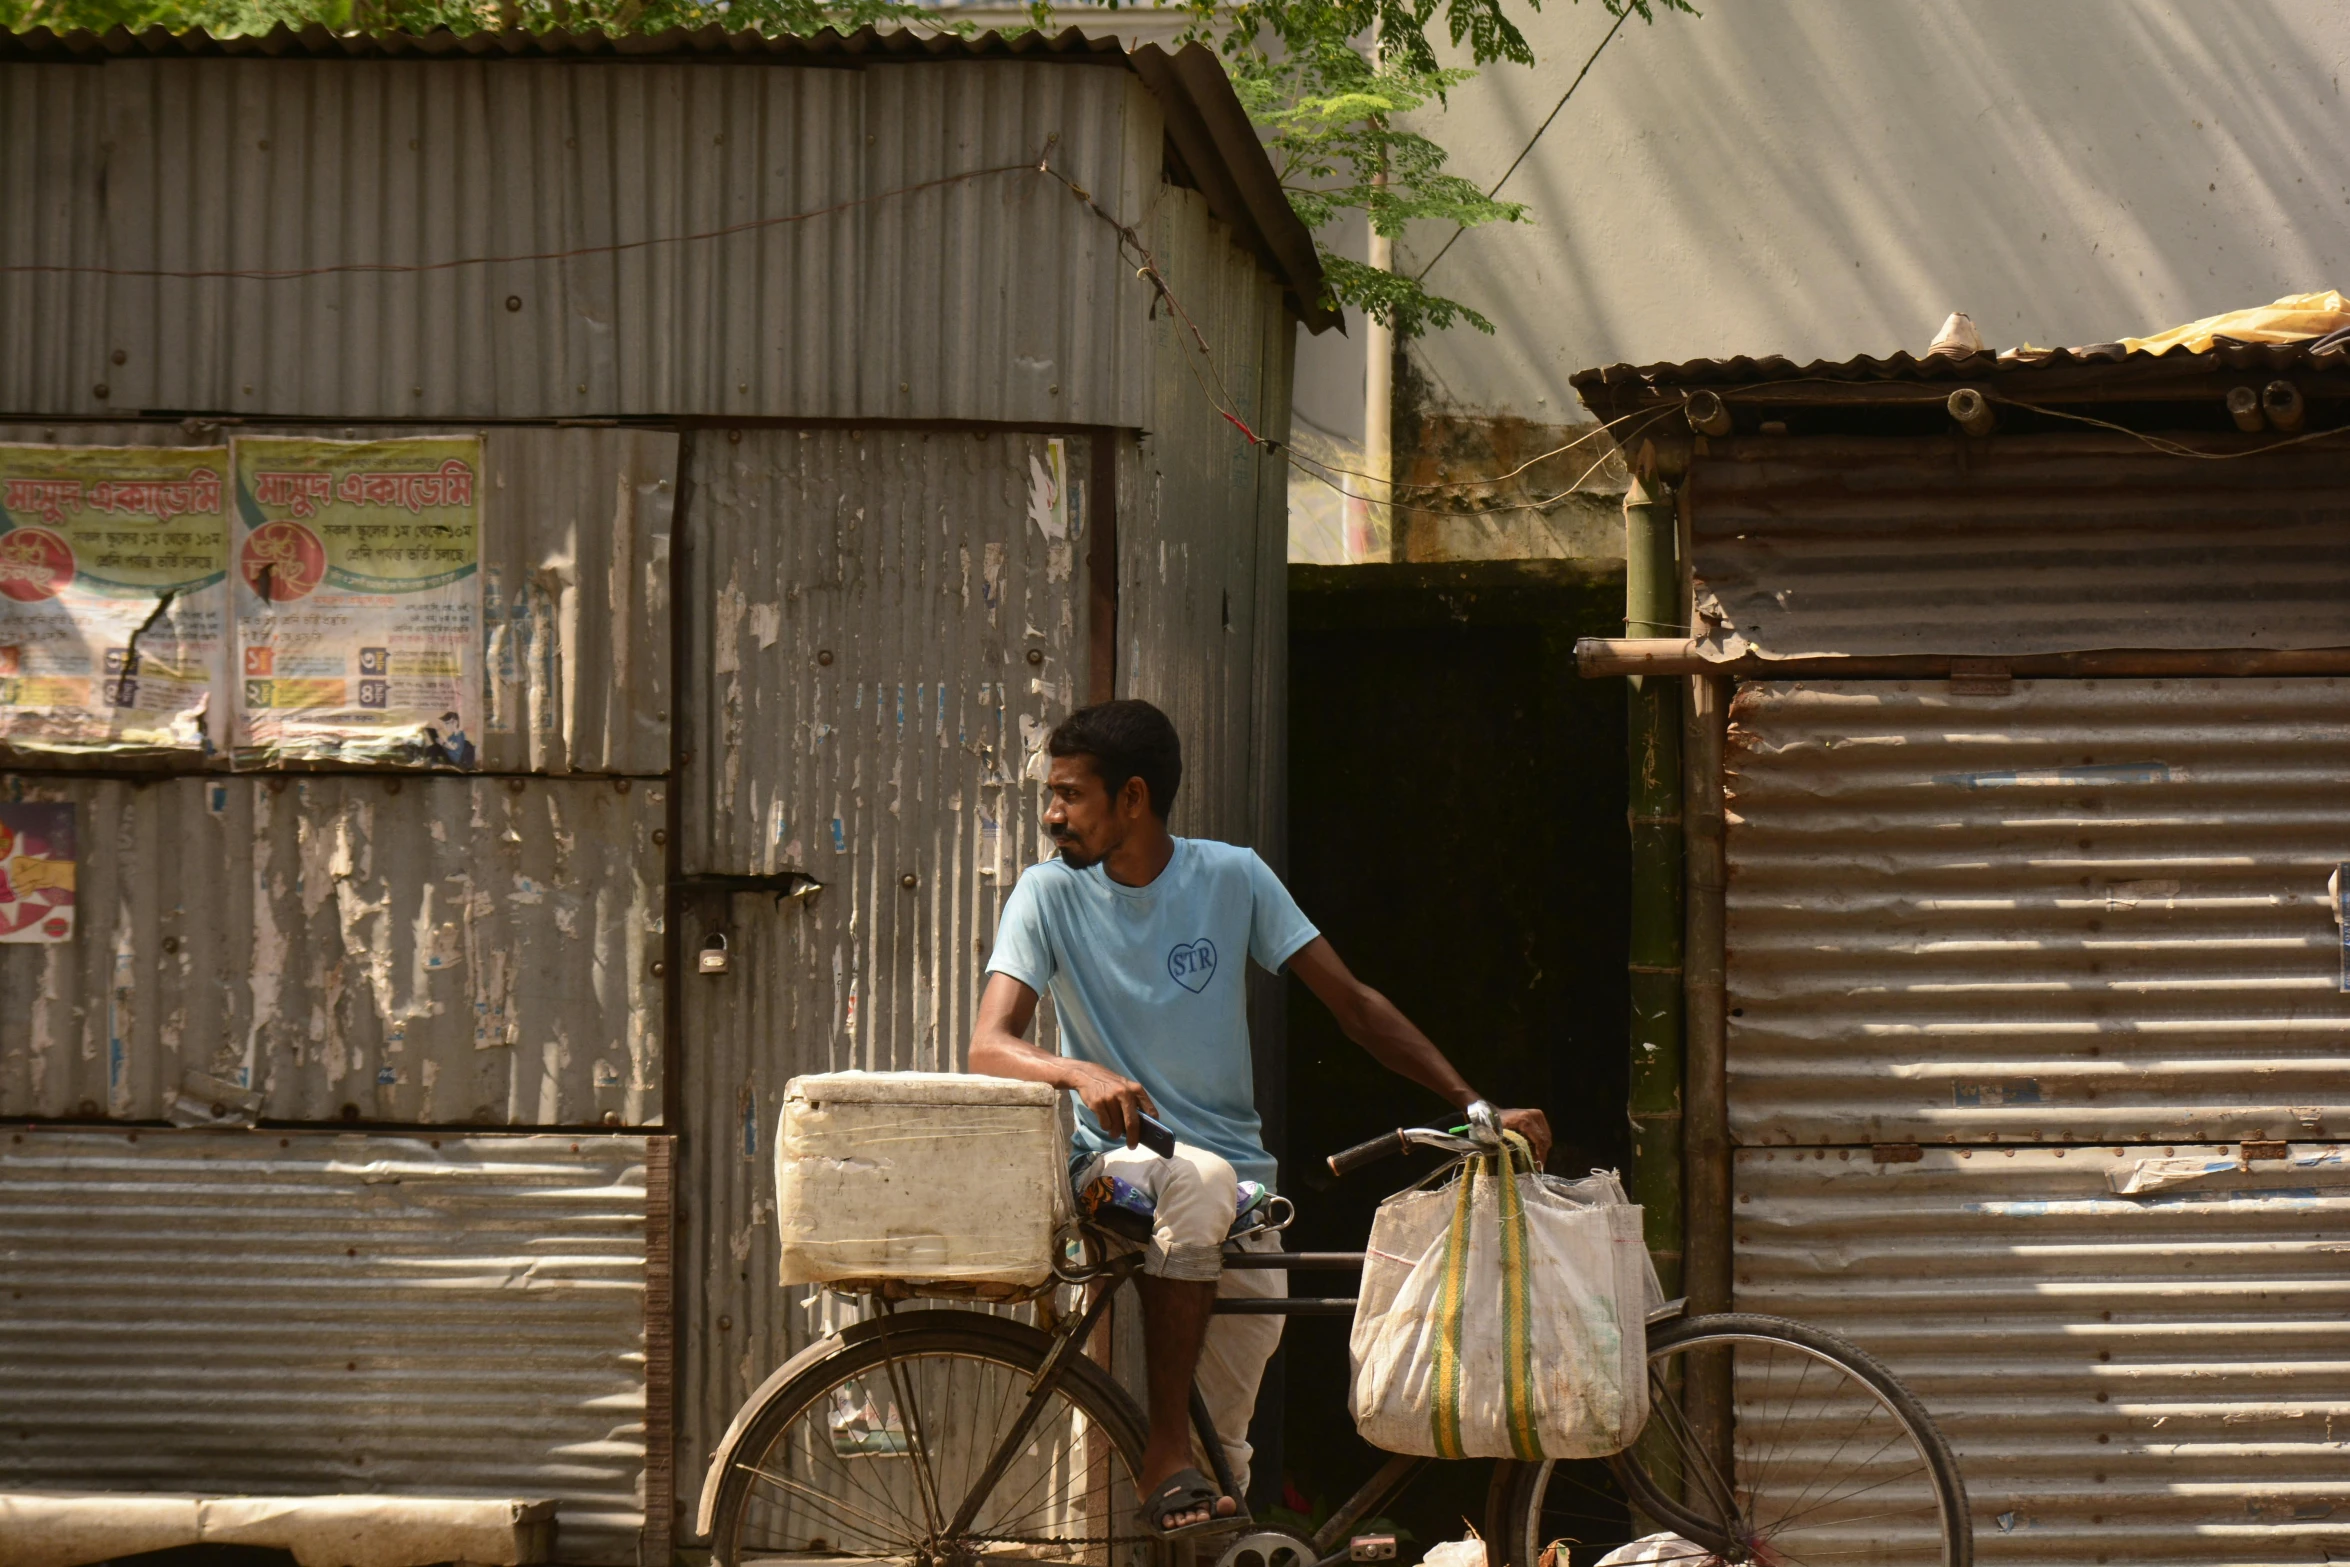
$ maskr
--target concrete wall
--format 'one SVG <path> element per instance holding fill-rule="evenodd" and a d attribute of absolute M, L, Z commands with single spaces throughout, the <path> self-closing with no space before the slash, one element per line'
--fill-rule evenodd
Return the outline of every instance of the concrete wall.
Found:
<path fill-rule="evenodd" d="M 1411 344 L 1399 383 L 1395 468 L 1399 482 L 1503 471 L 1542 447 L 1540 435 L 1588 419 L 1565 381 L 1593 364 L 1777 353 L 1799 360 L 1923 350 L 1948 311 L 1967 310 L 1993 346 L 2095 343 L 2338 282 L 2350 244 L 2350 178 L 2340 160 L 2350 11 L 2318 0 L 2254 0 L 2227 6 L 2147 0 L 1988 0 L 1961 7 L 1921 0 L 1738 0 L 1623 28 L 1502 194 L 1531 205 L 1533 222 L 1464 235 L 1427 280 L 1494 319 L 1493 338 L 1462 327 Z M 1465 176 L 1489 186 L 1524 145 L 1611 23 L 1601 5 L 1511 6 L 1538 51 L 1537 68 L 1494 67 L 1419 119 Z M 1480 517 L 1402 518 L 1407 558 L 1589 553 L 1614 537 L 1593 516 L 1605 469 L 1555 507 Z M 1360 330 L 1300 342 L 1297 423 L 1360 442 L 1363 362 Z M 1576 460 L 1493 494 L 1492 502 L 1518 505 L 1557 493 L 1585 467 Z M 1431 224 L 1397 244 L 1398 265 L 1417 271 L 1451 233 Z"/>

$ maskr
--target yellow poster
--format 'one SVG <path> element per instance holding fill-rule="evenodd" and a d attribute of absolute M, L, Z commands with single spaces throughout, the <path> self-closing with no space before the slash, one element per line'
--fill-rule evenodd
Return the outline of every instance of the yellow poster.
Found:
<path fill-rule="evenodd" d="M 240 765 L 292 759 L 473 767 L 481 690 L 479 586 L 482 440 L 477 436 L 431 436 L 362 442 L 254 436 L 234 441 L 236 515 L 231 549 L 239 694 L 232 747 Z"/>
<path fill-rule="evenodd" d="M 224 669 L 228 450 L 224 447 L 84 447 L 0 444 L 0 740 L 27 751 L 205 750 L 207 712 Z"/>

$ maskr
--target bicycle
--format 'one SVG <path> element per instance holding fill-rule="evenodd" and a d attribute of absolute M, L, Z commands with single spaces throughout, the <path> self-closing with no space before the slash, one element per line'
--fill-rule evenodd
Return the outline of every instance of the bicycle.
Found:
<path fill-rule="evenodd" d="M 1145 1421 L 1135 1402 L 1087 1352 L 1111 1300 L 1143 1258 L 1090 1227 L 1052 1285 L 1032 1295 L 1037 1324 L 956 1305 L 900 1311 L 901 1299 L 879 1290 L 881 1312 L 809 1346 L 769 1378 L 736 1415 L 711 1462 L 697 1518 L 715 1567 L 982 1567 L 1021 1561 L 1105 1567 L 1179 1567 L 1168 1547 L 1135 1518 Z M 1634 1515 L 1728 1564 L 1787 1567 L 1816 1562 L 1972 1567 L 1972 1538 L 1965 1489 L 1947 1445 L 1912 1395 L 1880 1362 L 1846 1340 L 1797 1322 L 1747 1313 L 1689 1316 L 1676 1300 L 1648 1316 L 1652 1416 L 1634 1446 L 1600 1462 Z M 1504 1461 L 1495 1468 L 1485 1529 L 1490 1567 L 1566 1567 L 1598 1553 L 1573 1530 L 1596 1512 L 1591 1463 Z M 1216 1567 L 1335 1567 L 1359 1556 L 1351 1534 L 1434 1460 L 1395 1455 L 1310 1536 L 1245 1521 L 1224 1539 Z M 1339 1176 L 1421 1146 L 1455 1155 L 1450 1169 L 1487 1150 L 1462 1132 L 1422 1128 L 1393 1132 L 1328 1159 Z M 1229 1252 L 1225 1266 L 1359 1271 L 1364 1253 Z M 1351 1296 L 1219 1300 L 1217 1310 L 1351 1316 Z M 1222 1490 L 1239 1494 L 1197 1390 L 1191 1417 Z M 1286 1227 L 1293 1214 L 1281 1206 L 1232 1241 Z M 1060 1287 L 1083 1286 L 1090 1298 L 1073 1314 L 1057 1310 Z"/>

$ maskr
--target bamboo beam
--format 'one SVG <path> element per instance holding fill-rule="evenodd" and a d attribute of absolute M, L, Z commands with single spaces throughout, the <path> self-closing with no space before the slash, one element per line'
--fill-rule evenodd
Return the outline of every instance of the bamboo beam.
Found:
<path fill-rule="evenodd" d="M 1679 681 L 1636 675 L 1628 683 L 1628 785 L 1632 883 L 1629 912 L 1630 1062 L 1627 1106 L 1632 1143 L 1632 1196 L 1643 1207 L 1647 1241 L 1667 1296 L 1679 1296 L 1682 1254 L 1683 891 L 1681 697 Z M 1636 478 L 1625 500 L 1627 632 L 1635 636 L 1682 629 L 1688 625 L 1678 569 L 1676 515 L 1671 497 L 1654 480 Z"/>

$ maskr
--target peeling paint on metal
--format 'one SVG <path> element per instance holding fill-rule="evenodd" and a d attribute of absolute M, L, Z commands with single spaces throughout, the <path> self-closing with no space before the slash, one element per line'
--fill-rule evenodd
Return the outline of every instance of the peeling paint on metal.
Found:
<path fill-rule="evenodd" d="M 0 1260 L 12 1297 L 0 1311 L 0 1405 L 10 1412 L 0 1452 L 0 1489 L 76 1488 L 234 1494 L 375 1492 L 480 1493 L 556 1499 L 563 1561 L 635 1567 L 643 1524 L 647 1139 L 640 1136 L 442 1136 L 193 1130 L 125 1132 L 21 1129 L 0 1140 Z"/>
<path fill-rule="evenodd" d="M 2350 851 L 2350 680 L 2017 681 L 2006 697 L 1951 696 L 1944 681 L 1743 684 L 1733 703 L 1727 762 L 1729 1072 L 1733 1133 L 1746 1143 L 2200 1140 L 2322 1135 L 2350 1125 L 2350 997 L 2344 997 L 2327 878 Z M 1952 778 L 2032 780 L 2031 787 L 1951 787 Z"/>
<path fill-rule="evenodd" d="M 499 427 L 483 433 L 485 479 L 490 488 L 484 542 L 482 605 L 485 730 L 479 751 L 484 771 L 661 775 L 669 760 L 670 642 L 666 562 L 679 440 L 674 433 L 631 429 Z M 170 445 L 191 439 L 187 422 L 0 424 L 0 441 L 92 445 Z M 336 438 L 371 439 L 414 433 L 409 426 L 333 426 Z M 321 432 L 257 422 L 235 427 L 240 434 Z M 610 587 L 602 595 L 581 592 L 578 584 L 602 578 Z"/>
<path fill-rule="evenodd" d="M 162 1118 L 167 1097 L 191 1069 L 257 1087 L 265 1119 L 507 1124 L 657 1123 L 661 1118 L 661 987 L 650 971 L 662 941 L 664 786 L 617 790 L 610 781 L 308 775 L 146 781 L 0 775 L 0 798 L 73 801 L 86 825 L 77 887 L 90 930 L 115 936 L 74 946 L 0 948 L 0 994 L 31 999 L 0 1014 L 0 1115 Z M 599 1050 L 627 1064 L 619 1081 L 597 1080 L 590 1063 Z"/>

